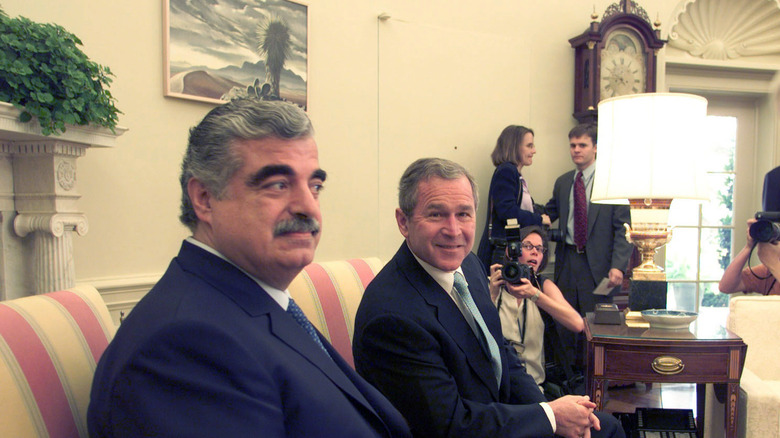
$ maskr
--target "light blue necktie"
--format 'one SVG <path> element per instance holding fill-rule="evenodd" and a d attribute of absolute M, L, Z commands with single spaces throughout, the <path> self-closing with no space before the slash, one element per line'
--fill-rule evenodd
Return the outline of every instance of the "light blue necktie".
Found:
<path fill-rule="evenodd" d="M 490 359 L 499 387 L 501 382 L 502 370 L 499 348 L 496 341 L 488 329 L 482 316 L 477 307 L 469 290 L 465 279 L 461 273 L 456 271 L 454 274 L 454 287 L 467 309 L 471 314 L 482 332 L 483 338 L 487 345 L 487 351 L 484 352 Z"/>
<path fill-rule="evenodd" d="M 287 310 L 287 313 L 291 315 L 296 322 L 308 333 L 319 347 L 329 355 L 316 332 L 315 328 L 307 318 L 300 307 L 296 304 L 292 298 L 290 298 Z"/>

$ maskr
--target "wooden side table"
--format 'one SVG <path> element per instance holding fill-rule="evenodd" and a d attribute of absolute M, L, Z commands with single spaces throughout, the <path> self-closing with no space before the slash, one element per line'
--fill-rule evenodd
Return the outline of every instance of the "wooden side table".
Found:
<path fill-rule="evenodd" d="M 705 384 L 710 383 L 726 386 L 725 429 L 727 438 L 737 438 L 739 382 L 743 367 L 747 347 L 740 337 L 722 327 L 699 327 L 697 322 L 692 323 L 691 330 L 665 330 L 642 327 L 630 327 L 625 324 L 617 325 L 593 324 L 593 313 L 586 315 L 586 326 L 588 367 L 586 389 L 599 410 L 603 408 L 604 391 L 609 380 L 632 382 L 697 383 L 697 425 L 699 436 L 703 436 Z"/>

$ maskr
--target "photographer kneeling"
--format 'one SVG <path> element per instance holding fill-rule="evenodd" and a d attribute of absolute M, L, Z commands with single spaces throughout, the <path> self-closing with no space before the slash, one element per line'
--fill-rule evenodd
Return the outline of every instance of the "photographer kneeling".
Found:
<path fill-rule="evenodd" d="M 546 379 L 545 337 L 558 337 L 552 318 L 573 332 L 581 332 L 584 328 L 584 322 L 580 315 L 566 300 L 559 289 L 552 281 L 536 273 L 543 270 L 546 263 L 546 233 L 540 226 L 528 226 L 512 234 L 511 224 L 507 226 L 506 253 L 503 264 L 492 264 L 490 270 L 490 289 L 491 297 L 498 310 L 504 336 L 514 347 L 518 355 L 526 363 L 526 371 L 533 377 L 548 399 L 552 400 L 572 391 L 577 383 L 570 370 L 570 364 L 558 363 L 564 368 L 569 388 L 561 388 L 561 382 L 554 383 Z M 556 345 L 560 346 L 560 342 L 547 340 L 548 350 Z M 548 357 L 552 357 L 553 353 L 548 351 Z"/>
<path fill-rule="evenodd" d="M 765 295 L 780 295 L 780 246 L 780 213 L 773 212 L 771 213 L 757 213 L 756 218 L 752 218 L 747 221 L 748 227 L 746 245 L 734 258 L 724 272 L 719 284 L 719 289 L 722 293 L 755 292 Z M 752 267 L 746 266 L 755 247 L 758 257 L 762 264 Z"/>

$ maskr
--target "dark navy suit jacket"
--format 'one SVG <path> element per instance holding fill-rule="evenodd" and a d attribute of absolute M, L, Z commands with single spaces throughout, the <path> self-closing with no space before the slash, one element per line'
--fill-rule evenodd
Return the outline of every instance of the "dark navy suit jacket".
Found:
<path fill-rule="evenodd" d="M 541 214 L 527 211 L 521 209 L 522 187 L 519 180 L 520 174 L 515 164 L 507 162 L 499 165 L 494 172 L 491 181 L 489 192 L 487 218 L 477 252 L 478 256 L 488 270 L 491 262 L 493 247 L 489 242 L 490 238 L 504 238 L 506 222 L 511 218 L 516 218 L 520 227 L 543 224 Z M 490 233 L 488 229 L 489 224 L 493 224 Z"/>
<path fill-rule="evenodd" d="M 552 427 L 540 403 L 545 401 L 543 394 L 517 358 L 514 348 L 504 341 L 497 311 L 490 299 L 486 273 L 476 255 L 470 253 L 462 263 L 461 267 L 475 302 L 489 330 L 499 344 L 503 371 L 500 386 L 497 382 L 489 360 L 475 334 L 450 296 L 421 266 L 404 242 L 393 258 L 367 287 L 357 313 L 353 343 L 354 357 L 357 371 L 382 391 L 406 418 L 415 437 L 445 437 L 538 438 L 553 437 Z M 591 430 L 593 438 L 609 437 L 620 438 L 626 437 L 616 418 L 608 414 L 596 413 L 601 423 L 602 431 Z"/>
<path fill-rule="evenodd" d="M 231 437 L 257 436 L 270 437 L 401 437 L 410 435 L 405 421 L 386 399 L 348 366 L 324 338 L 331 360 L 293 319 L 254 281 L 231 264 L 185 241 L 179 253 L 157 285 L 143 298 L 122 324 L 115 338 L 101 358 L 95 375 L 88 414 L 90 437 L 138 437 L 142 436 Z"/>
<path fill-rule="evenodd" d="M 367 287 L 357 313 L 353 347 L 356 369 L 387 396 L 407 419 L 415 436 L 426 437 L 522 437 L 537 438 L 553 436 L 551 425 L 539 403 L 546 400 L 532 378 L 525 372 L 513 351 L 503 340 L 498 314 L 490 299 L 486 274 L 476 256 L 471 253 L 462 263 L 463 272 L 475 301 L 488 327 L 500 346 L 503 372 L 499 388 L 490 363 L 477 338 L 451 297 L 421 266 L 404 243 L 393 258 Z"/>

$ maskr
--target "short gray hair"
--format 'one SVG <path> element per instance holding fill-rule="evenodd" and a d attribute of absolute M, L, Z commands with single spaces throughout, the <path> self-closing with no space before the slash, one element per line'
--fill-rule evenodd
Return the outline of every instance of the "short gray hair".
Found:
<path fill-rule="evenodd" d="M 455 180 L 465 176 L 471 185 L 475 211 L 478 203 L 478 192 L 477 185 L 474 179 L 464 167 L 459 164 L 449 160 L 438 158 L 423 158 L 415 161 L 408 167 L 402 176 L 399 183 L 399 206 L 406 216 L 410 217 L 413 213 L 418 201 L 418 188 L 420 182 L 427 181 L 432 177 L 436 177 L 447 180 Z"/>
<path fill-rule="evenodd" d="M 198 179 L 217 198 L 221 197 L 230 179 L 243 164 L 242 160 L 233 152 L 233 144 L 240 140 L 259 140 L 271 137 L 291 139 L 313 136 L 313 127 L 307 115 L 299 106 L 283 101 L 264 101 L 244 98 L 231 101 L 212 109 L 199 124 L 190 130 L 189 143 L 181 167 L 180 181 L 182 193 L 180 221 L 194 231 L 198 220 L 186 187 L 192 178 Z"/>

